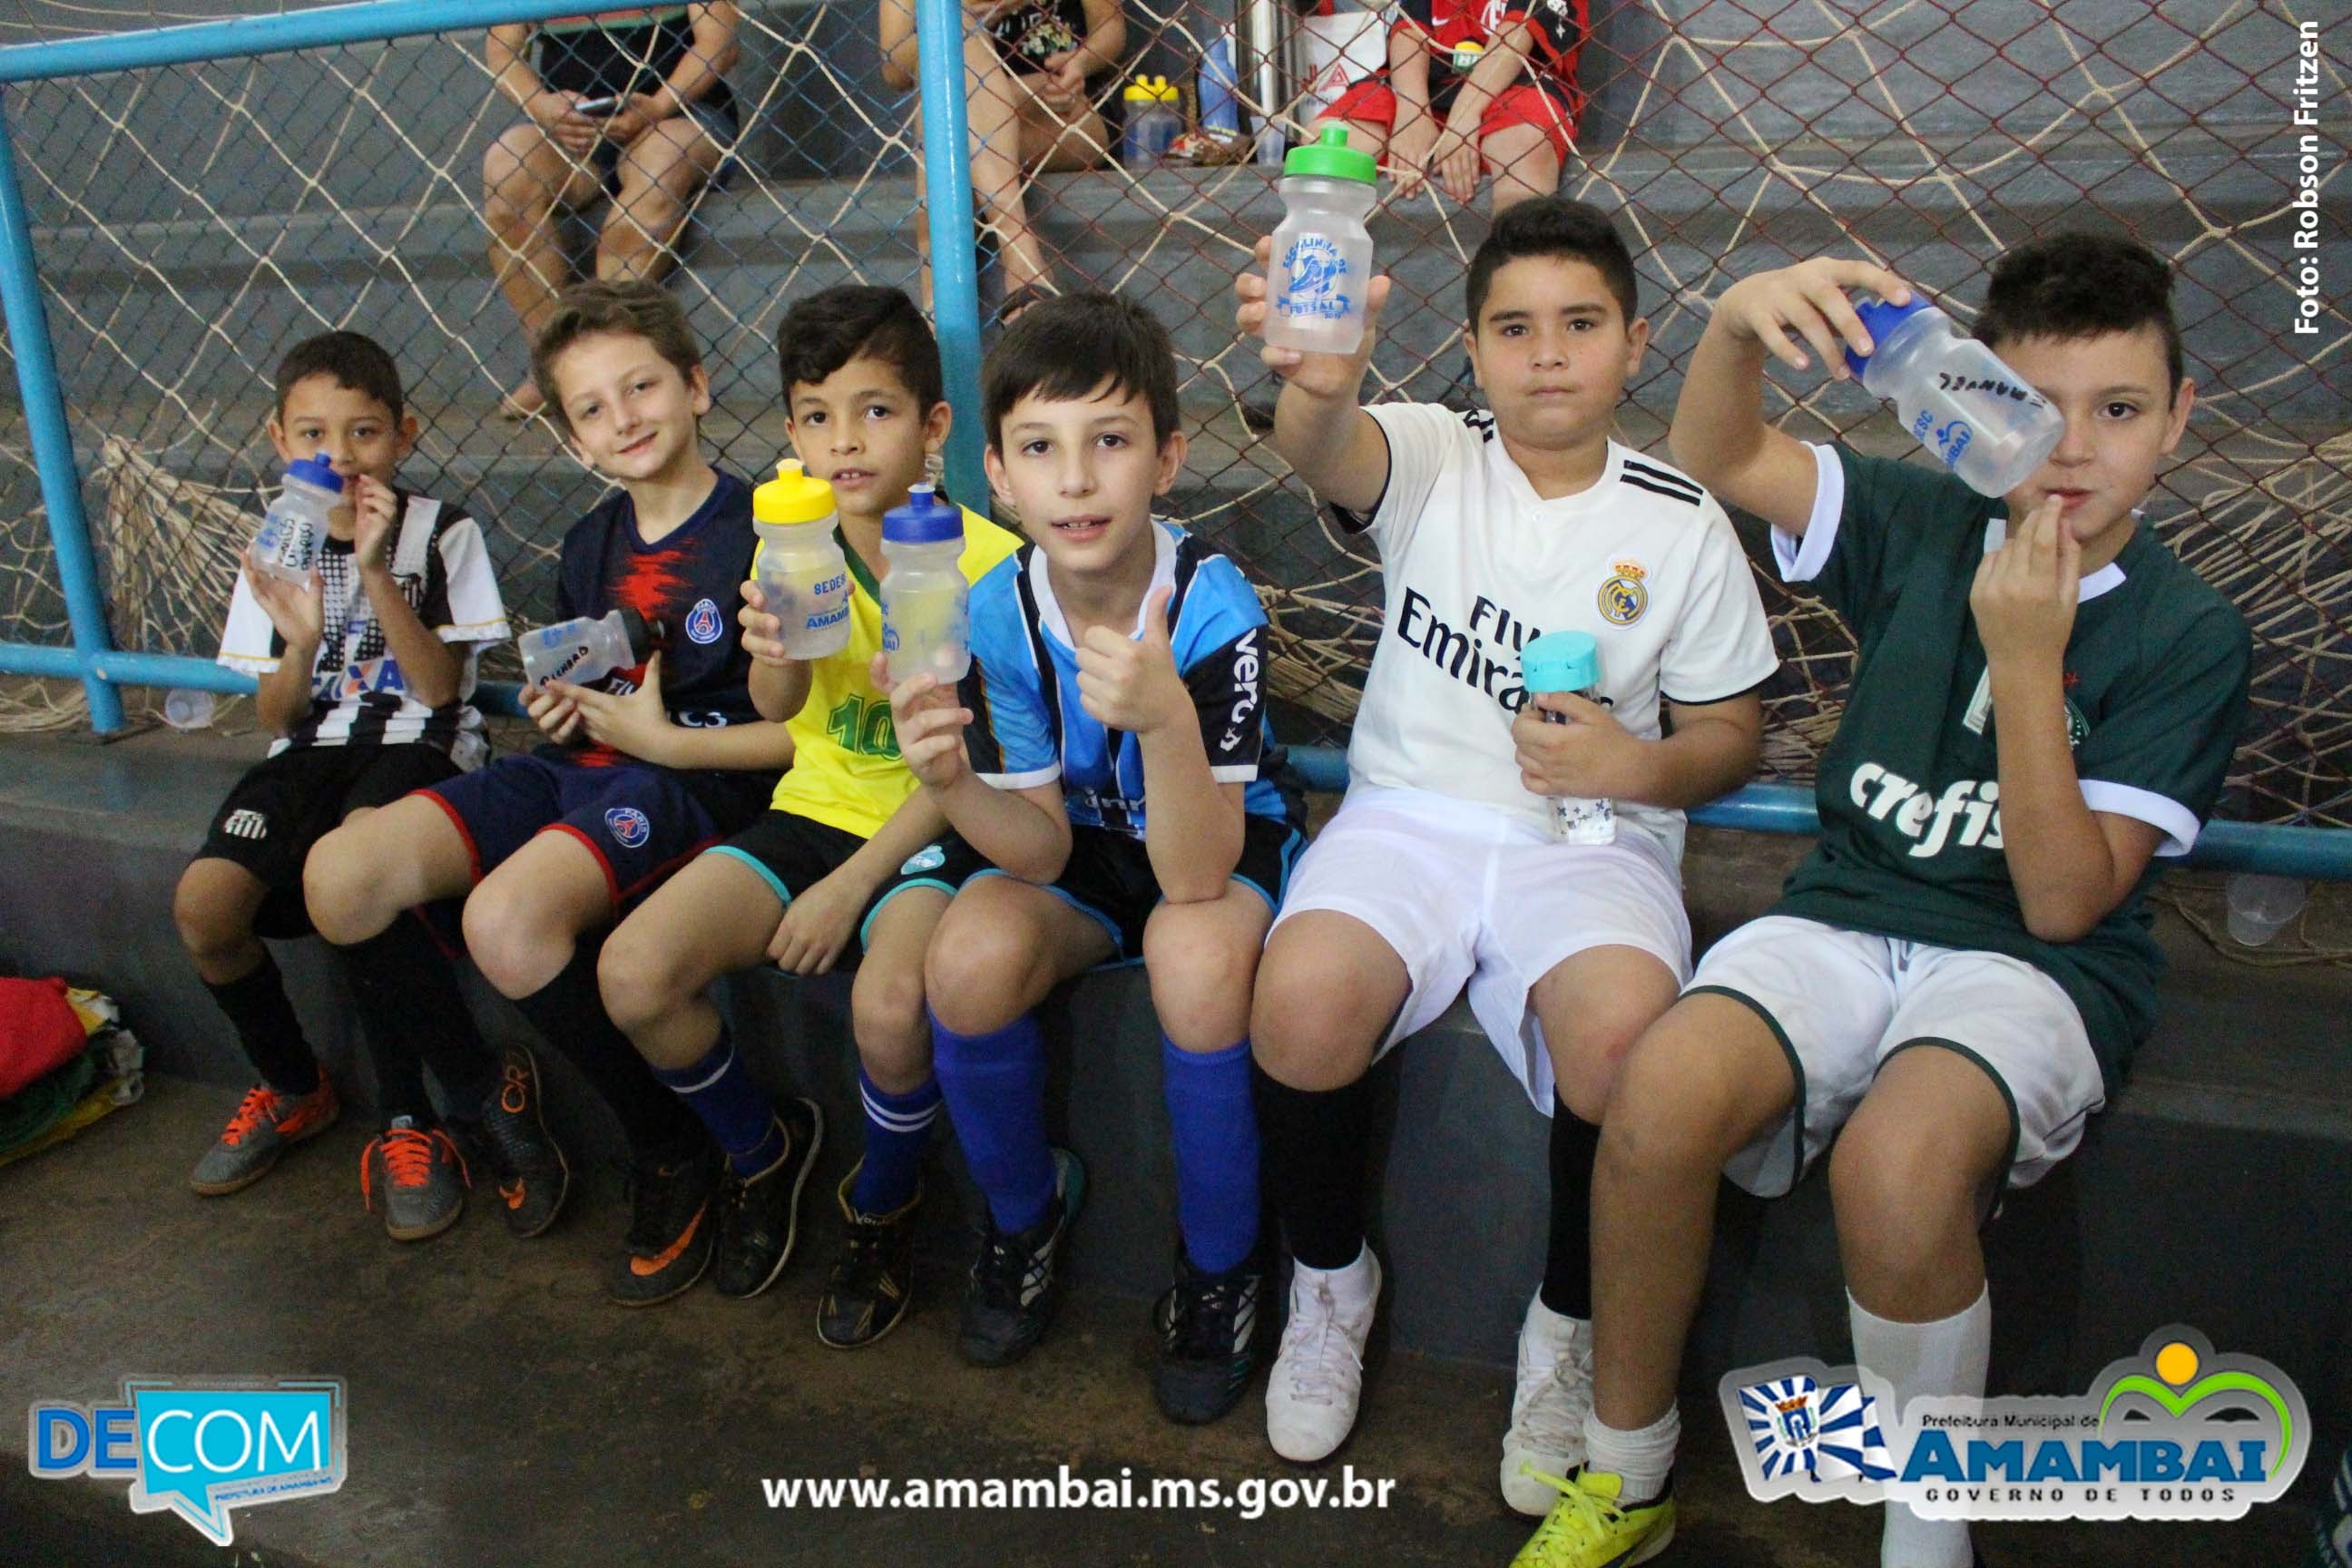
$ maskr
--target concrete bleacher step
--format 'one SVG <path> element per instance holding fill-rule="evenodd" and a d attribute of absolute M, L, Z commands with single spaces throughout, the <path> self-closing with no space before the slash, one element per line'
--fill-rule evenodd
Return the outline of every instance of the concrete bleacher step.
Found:
<path fill-rule="evenodd" d="M 2167 1322 L 2191 1323 L 2220 1345 L 2266 1356 L 2298 1380 L 2320 1421 L 2340 1434 L 2352 1408 L 2352 1258 L 2333 1244 L 2352 1197 L 2352 1061 L 2341 1052 L 2341 973 L 2323 967 L 2254 970 L 2214 954 L 2166 910 L 2157 928 L 2175 966 L 2164 987 L 2164 1021 L 2084 1154 L 2037 1192 L 2019 1196 L 1990 1235 L 2002 1377 L 2043 1393 L 2088 1376 Z M 170 920 L 171 891 L 215 803 L 259 750 L 257 740 L 149 732 L 104 747 L 81 741 L 8 739 L 0 790 L 0 971 L 70 973 L 120 997 L 158 1070 L 219 1086 L 221 1113 L 249 1070 L 189 968 Z M 1373 1169 L 1375 1231 L 1397 1285 L 1388 1321 L 1399 1348 L 1504 1362 L 1542 1260 L 1546 1126 L 1459 1004 L 1381 1069 L 1385 1150 Z M 1044 1013 L 1054 1064 L 1053 1124 L 1089 1163 L 1093 1193 L 1076 1277 L 1123 1296 L 1153 1294 L 1166 1284 L 1172 1247 L 1172 1188 L 1154 1024 L 1140 974 L 1091 974 L 1056 995 Z M 1843 1356 L 1844 1312 L 1822 1182 L 1766 1210 L 1731 1202 L 1689 1374 L 1696 1390 L 1727 1368 L 1799 1353 Z M 806 984 L 761 972 L 730 984 L 740 1038 L 769 1084 L 814 1095 L 832 1119 L 825 1181 L 846 1171 L 857 1104 L 843 977 Z M 1768 904 L 1800 842 L 1698 830 L 1685 867 L 1695 931 L 1703 943 Z M 315 943 L 279 950 L 300 1013 L 341 1081 L 366 1094 L 349 1016 Z M 617 1150 L 613 1126 L 550 1050 L 551 1111 L 570 1147 L 590 1158 Z M 523 1030 L 512 1010 L 477 991 L 494 1031 Z M 951 1142 L 943 1138 L 941 1192 L 962 1191 Z M 73 898 L 50 897 L 58 867 L 72 867 Z"/>

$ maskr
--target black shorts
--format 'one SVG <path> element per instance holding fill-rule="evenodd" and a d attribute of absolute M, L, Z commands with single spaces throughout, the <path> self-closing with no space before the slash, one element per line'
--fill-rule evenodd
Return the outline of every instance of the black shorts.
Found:
<path fill-rule="evenodd" d="M 194 858 L 220 858 L 240 866 L 270 889 L 256 920 L 256 931 L 266 937 L 289 938 L 307 934 L 311 929 L 302 900 L 302 868 L 312 847 L 354 810 L 383 805 L 458 775 L 460 771 L 444 751 L 421 743 L 297 747 L 268 757 L 247 772 L 223 801 Z"/>
<path fill-rule="evenodd" d="M 1061 877 L 1045 889 L 1098 922 L 1116 945 L 1118 960 L 1132 961 L 1142 957 L 1144 927 L 1163 898 L 1143 839 L 1097 826 L 1074 825 L 1072 850 Z M 1245 818 L 1244 843 L 1231 879 L 1247 885 L 1267 902 L 1270 913 L 1278 913 L 1289 876 L 1307 840 L 1288 820 L 1253 815 Z M 1010 875 L 1000 868 L 983 864 L 974 876 Z"/>
<path fill-rule="evenodd" d="M 724 189 L 736 168 L 735 150 L 740 137 L 740 122 L 737 109 L 731 100 L 716 104 L 701 100 L 685 102 L 681 112 L 697 124 L 721 150 L 723 156 L 714 169 L 708 184 L 712 191 Z M 592 146 L 589 156 L 607 196 L 617 195 L 620 186 L 619 164 L 625 149 L 620 143 L 602 138 Z"/>
<path fill-rule="evenodd" d="M 758 874 L 784 906 L 848 860 L 867 841 L 852 833 L 791 812 L 771 810 L 755 825 L 706 852 L 735 858 Z M 988 863 L 956 835 L 950 833 L 913 854 L 876 890 L 841 961 L 845 968 L 863 954 L 867 931 L 885 903 L 910 888 L 930 887 L 950 895 Z"/>

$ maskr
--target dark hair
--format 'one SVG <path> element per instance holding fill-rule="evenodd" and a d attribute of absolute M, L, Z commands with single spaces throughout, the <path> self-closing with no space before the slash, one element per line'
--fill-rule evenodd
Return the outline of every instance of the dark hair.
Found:
<path fill-rule="evenodd" d="M 2037 336 L 2071 341 L 2156 326 L 2162 340 L 2171 394 L 2177 395 L 2184 376 L 2182 342 L 2170 301 L 2171 267 L 2141 242 L 2122 237 L 2063 232 L 2032 241 L 2004 255 L 1991 271 L 1987 301 L 1975 327 L 1978 339 L 1996 349 L 2000 342 Z"/>
<path fill-rule="evenodd" d="M 783 396 L 788 405 L 795 384 L 821 383 L 861 353 L 891 365 L 925 416 L 944 398 L 943 373 L 936 337 L 919 308 L 904 290 L 892 287 L 845 284 L 827 289 L 792 304 L 778 324 L 776 341 Z"/>
<path fill-rule="evenodd" d="M 1601 210 L 1588 204 L 1559 196 L 1531 198 L 1516 205 L 1497 219 L 1473 256 L 1465 285 L 1471 330 L 1475 331 L 1496 271 L 1509 261 L 1534 257 L 1558 257 L 1585 262 L 1596 268 L 1621 308 L 1624 323 L 1629 329 L 1638 315 L 1636 280 L 1631 256 L 1622 237 Z"/>
<path fill-rule="evenodd" d="M 685 377 L 703 363 L 700 346 L 683 310 L 665 289 L 649 281 L 596 281 L 577 284 L 562 291 L 553 313 L 534 342 L 531 356 L 531 375 L 552 415 L 569 429 L 552 365 L 562 353 L 583 338 L 607 333 L 640 337 Z"/>
<path fill-rule="evenodd" d="M 1001 450 L 1001 426 L 1014 403 L 1032 394 L 1059 399 L 1088 398 L 1108 382 L 1109 394 L 1140 395 L 1150 405 L 1155 442 L 1163 442 L 1180 427 L 1177 379 L 1173 345 L 1166 328 L 1143 307 L 1107 292 L 1081 292 L 1041 300 L 1022 314 L 988 354 L 982 374 L 982 414 L 988 446 Z"/>
<path fill-rule="evenodd" d="M 314 375 L 331 375 L 339 386 L 363 394 L 384 405 L 397 423 L 405 412 L 402 381 L 393 359 L 385 349 L 366 335 L 351 331 L 332 331 L 303 340 L 288 352 L 278 367 L 275 384 L 276 413 L 282 421 L 289 396 L 297 384 Z"/>

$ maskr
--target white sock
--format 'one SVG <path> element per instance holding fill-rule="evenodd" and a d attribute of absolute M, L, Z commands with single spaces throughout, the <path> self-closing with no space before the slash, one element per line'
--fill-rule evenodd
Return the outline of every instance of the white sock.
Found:
<path fill-rule="evenodd" d="M 1650 1502 L 1663 1491 L 1675 1461 L 1680 1432 L 1679 1408 L 1672 1405 L 1661 1417 L 1640 1429 L 1626 1431 L 1608 1426 L 1596 1415 L 1588 1415 L 1585 1426 L 1587 1453 L 1586 1469 L 1616 1474 L 1623 1479 L 1621 1500 L 1628 1503 Z"/>
<path fill-rule="evenodd" d="M 1895 1407 L 1884 1419 L 1890 1426 L 1914 1398 L 1929 1395 L 1981 1397 L 1985 1389 L 1990 1350 L 1990 1308 L 1988 1289 L 1955 1316 L 1923 1323 L 1904 1323 L 1878 1318 L 1849 1295 L 1850 1322 L 1858 1364 L 1892 1385 Z M 1881 1568 L 1970 1568 L 1973 1559 L 1967 1521 L 1924 1520 L 1906 1505 L 1885 1505 Z"/>
<path fill-rule="evenodd" d="M 1301 1263 L 1294 1265 L 1293 1292 L 1310 1297 L 1318 1282 L 1324 1285 L 1331 1293 L 1339 1315 L 1353 1319 L 1370 1304 L 1374 1294 L 1374 1277 L 1370 1253 L 1367 1243 L 1354 1260 L 1339 1269 L 1321 1270 Z"/>

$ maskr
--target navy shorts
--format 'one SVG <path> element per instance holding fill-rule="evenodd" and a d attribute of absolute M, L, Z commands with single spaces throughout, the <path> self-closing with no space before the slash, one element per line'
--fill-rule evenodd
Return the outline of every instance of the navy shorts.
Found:
<path fill-rule="evenodd" d="M 1118 961 L 1133 962 L 1142 958 L 1144 926 L 1163 898 L 1143 839 L 1096 826 L 1074 825 L 1072 849 L 1062 876 L 1045 889 L 1098 922 L 1115 943 Z M 1278 914 L 1289 876 L 1307 840 L 1286 820 L 1251 814 L 1245 820 L 1244 843 L 1231 879 L 1248 886 L 1266 901 L 1270 914 Z M 973 877 L 1010 875 L 998 868 L 984 865 Z"/>
<path fill-rule="evenodd" d="M 852 833 L 790 812 L 771 809 L 754 825 L 707 852 L 737 859 L 759 875 L 784 906 L 842 865 L 867 841 Z M 843 956 L 843 968 L 862 956 L 868 930 L 885 904 L 911 887 L 930 887 L 950 895 L 988 862 L 960 837 L 951 833 L 917 851 L 877 888 L 860 919 L 854 939 Z"/>
<path fill-rule="evenodd" d="M 476 884 L 541 832 L 567 833 L 586 847 L 603 868 L 614 910 L 651 889 L 688 859 L 719 839 L 731 824 L 719 823 L 677 772 L 640 763 L 591 767 L 541 752 L 501 757 L 477 771 L 418 792 L 442 807 L 467 843 Z"/>

